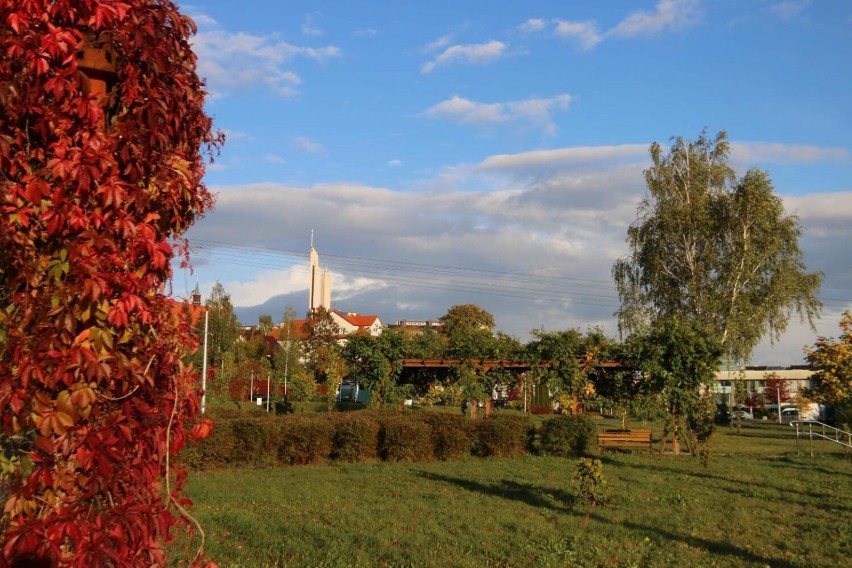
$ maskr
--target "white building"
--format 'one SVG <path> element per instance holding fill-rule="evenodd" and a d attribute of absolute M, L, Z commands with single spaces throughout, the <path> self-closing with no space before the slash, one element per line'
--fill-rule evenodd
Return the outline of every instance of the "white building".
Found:
<path fill-rule="evenodd" d="M 739 391 L 746 396 L 757 393 L 762 394 L 766 385 L 767 377 L 772 376 L 787 381 L 788 391 L 791 397 L 795 400 L 803 390 L 812 386 L 812 380 L 813 370 L 800 367 L 783 368 L 779 367 L 747 367 L 743 369 L 737 369 L 717 371 L 713 390 L 718 402 L 730 402 L 736 393 L 736 387 L 741 381 L 742 387 Z"/>
<path fill-rule="evenodd" d="M 320 307 L 331 310 L 331 276 L 327 269 L 321 269 L 319 265 L 319 259 L 318 254 L 313 245 L 313 232 L 311 238 L 309 269 L 309 310 L 312 311 Z"/>

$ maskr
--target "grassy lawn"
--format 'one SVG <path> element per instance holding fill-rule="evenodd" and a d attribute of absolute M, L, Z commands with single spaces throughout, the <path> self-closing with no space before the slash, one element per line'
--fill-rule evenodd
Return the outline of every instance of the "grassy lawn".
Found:
<path fill-rule="evenodd" d="M 852 451 L 824 442 L 814 442 L 815 458 L 808 456 L 808 441 L 802 442 L 802 456 L 798 456 L 792 427 L 754 422 L 738 432 L 722 426 L 713 437 L 713 461 L 707 470 L 694 457 L 610 452 L 600 456 L 614 498 L 607 506 L 591 507 L 574 504 L 576 459 L 535 457 L 407 464 L 380 463 L 192 473 L 187 491 L 195 504 L 194 513 L 207 531 L 207 553 L 223 567 L 302 566 L 461 566 L 712 566 L 831 567 L 848 565 L 852 554 Z M 188 557 L 191 545 L 182 539 L 172 547 L 174 557 Z M 617 421 L 600 420 L 599 428 L 617 427 Z M 173 566 L 184 566 L 187 562 L 175 560 Z"/>

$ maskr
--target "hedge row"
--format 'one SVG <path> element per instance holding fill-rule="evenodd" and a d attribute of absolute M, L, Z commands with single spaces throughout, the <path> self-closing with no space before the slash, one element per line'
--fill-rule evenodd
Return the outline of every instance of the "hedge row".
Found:
<path fill-rule="evenodd" d="M 202 442 L 185 448 L 178 457 L 184 465 L 195 470 L 234 466 L 265 467 L 280 465 L 322 464 L 332 462 L 361 462 L 378 460 L 412 462 L 460 459 L 471 456 L 511 457 L 531 452 L 535 431 L 525 416 L 499 415 L 473 421 L 462 415 L 435 413 L 365 412 L 275 416 L 241 416 L 233 414 L 214 415 L 214 428 L 211 436 Z"/>
<path fill-rule="evenodd" d="M 277 465 L 299 465 L 382 460 L 411 462 L 461 459 L 471 456 L 511 457 L 534 452 L 561 456 L 584 455 L 593 442 L 595 427 L 585 416 L 560 416 L 544 422 L 539 432 L 532 426 L 526 416 L 500 414 L 474 422 L 461 415 L 430 413 L 365 412 L 332 414 L 273 416 L 264 414 L 249 416 L 236 412 L 216 412 L 213 434 L 205 442 L 183 449 L 180 458 L 183 463 L 194 470 L 233 466 L 267 467 Z"/>

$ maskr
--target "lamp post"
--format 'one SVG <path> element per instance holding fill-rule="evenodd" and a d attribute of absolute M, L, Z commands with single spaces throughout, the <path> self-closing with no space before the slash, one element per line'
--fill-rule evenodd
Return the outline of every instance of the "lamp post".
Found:
<path fill-rule="evenodd" d="M 287 384 L 290 344 L 289 339 L 290 324 L 288 320 L 286 328 L 285 341 L 285 358 L 284 381 L 284 393 L 285 399 L 290 400 L 288 399 Z"/>
<path fill-rule="evenodd" d="M 204 333 L 203 355 L 202 374 L 202 387 L 201 410 L 202 416 L 206 412 L 207 369 L 208 345 L 209 311 L 205 308 Z"/>
<path fill-rule="evenodd" d="M 270 364 L 270 369 L 267 373 L 267 386 L 266 407 L 266 412 L 268 413 L 270 409 L 271 380 L 271 355 L 267 353 L 266 357 Z"/>
<path fill-rule="evenodd" d="M 253 389 L 254 372 L 252 369 L 251 373 L 250 386 L 250 401 L 254 404 Z"/>
<path fill-rule="evenodd" d="M 781 417 L 781 405 L 780 390 L 780 386 L 776 386 L 777 402 L 778 421 L 779 425 L 782 422 Z"/>

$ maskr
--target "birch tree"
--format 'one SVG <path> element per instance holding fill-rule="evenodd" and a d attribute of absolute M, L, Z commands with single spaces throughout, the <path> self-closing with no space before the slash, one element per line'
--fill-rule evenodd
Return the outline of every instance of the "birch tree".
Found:
<path fill-rule="evenodd" d="M 704 131 L 694 143 L 677 137 L 667 154 L 657 142 L 650 146 L 652 165 L 645 173 L 648 193 L 638 206 L 637 219 L 626 232 L 630 253 L 615 263 L 612 272 L 622 304 L 617 314 L 621 334 L 629 334 L 660 318 L 677 317 L 703 325 L 716 334 L 730 360 L 740 362 L 747 360 L 755 347 L 766 335 L 774 342 L 785 332 L 790 318 L 797 314 L 812 325 L 822 306 L 816 296 L 823 275 L 807 271 L 799 245 L 802 230 L 797 217 L 786 213 L 767 173 L 755 167 L 739 179 L 728 163 L 729 145 L 725 131 L 721 131 L 711 140 Z"/>

